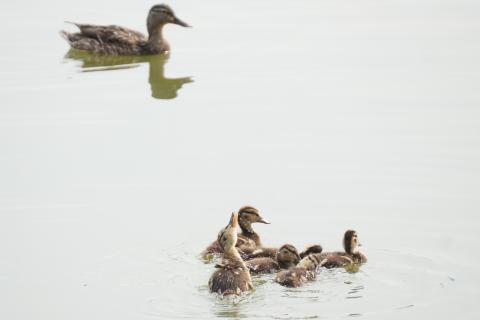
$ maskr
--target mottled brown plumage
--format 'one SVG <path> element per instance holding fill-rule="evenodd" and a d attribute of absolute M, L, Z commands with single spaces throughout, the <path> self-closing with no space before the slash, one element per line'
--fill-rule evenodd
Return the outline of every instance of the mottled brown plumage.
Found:
<path fill-rule="evenodd" d="M 275 281 L 280 284 L 287 287 L 297 287 L 301 286 L 305 282 L 313 280 L 316 278 L 317 270 L 321 263 L 321 261 L 318 256 L 320 254 L 310 254 L 301 260 L 296 266 L 289 269 L 280 271 L 276 276 Z"/>
<path fill-rule="evenodd" d="M 258 257 L 245 262 L 251 273 L 270 273 L 279 271 L 281 269 L 287 269 L 296 265 L 300 261 L 300 257 L 294 245 L 286 244 L 281 247 L 277 251 L 275 259 L 268 257 Z"/>
<path fill-rule="evenodd" d="M 344 267 L 352 264 L 353 260 L 347 256 L 339 255 L 330 255 L 332 256 L 328 256 L 322 260 L 321 266 L 329 269 L 334 268 Z"/>
<path fill-rule="evenodd" d="M 61 31 L 61 35 L 65 38 L 72 48 L 89 51 L 97 54 L 118 55 L 146 55 L 157 54 L 169 51 L 170 47 L 168 43 L 163 37 L 162 29 L 165 24 L 171 23 L 186 27 L 190 26 L 177 18 L 171 8 L 166 5 L 162 4 L 160 5 L 155 5 L 150 9 L 147 20 L 148 37 L 137 31 L 114 25 L 103 26 L 87 24 L 72 23 L 80 29 L 80 33 L 70 33 L 65 31 Z"/>
<path fill-rule="evenodd" d="M 217 270 L 212 275 L 209 281 L 209 287 L 210 291 L 218 294 L 225 295 L 240 294 L 253 288 L 249 271 L 237 250 L 235 246 L 237 239 L 237 233 L 236 229 L 238 222 L 238 213 L 233 213 L 229 223 L 225 228 L 221 230 L 218 236 L 218 242 L 223 251 L 222 262 L 216 265 Z"/>
<path fill-rule="evenodd" d="M 294 267 L 287 270 L 283 270 L 279 272 L 276 276 L 275 281 L 283 286 L 297 288 L 295 287 L 299 287 L 306 282 L 314 280 L 316 277 L 316 271 L 310 270 L 303 267 Z"/>
<path fill-rule="evenodd" d="M 324 250 L 323 249 L 321 245 L 314 244 L 316 245 L 311 245 L 306 248 L 305 250 L 300 253 L 300 256 L 302 259 L 310 254 L 315 253 L 320 253 Z"/>
<path fill-rule="evenodd" d="M 261 246 L 261 241 L 259 236 L 253 229 L 251 225 L 253 223 L 260 223 L 269 224 L 269 222 L 264 219 L 259 215 L 258 210 L 250 206 L 244 206 L 238 210 L 238 221 L 241 232 L 237 237 L 238 238 L 236 246 L 243 258 L 247 259 L 251 253 Z M 203 257 L 215 256 L 223 252 L 223 251 L 217 240 L 216 240 L 205 249 L 202 254 Z"/>
<path fill-rule="evenodd" d="M 265 257 L 273 259 L 275 259 L 276 255 L 279 250 L 279 248 L 269 248 L 261 247 L 259 248 L 254 249 L 256 250 L 251 251 L 252 247 L 247 249 L 245 254 L 246 258 L 244 259 L 249 260 L 256 258 Z"/>

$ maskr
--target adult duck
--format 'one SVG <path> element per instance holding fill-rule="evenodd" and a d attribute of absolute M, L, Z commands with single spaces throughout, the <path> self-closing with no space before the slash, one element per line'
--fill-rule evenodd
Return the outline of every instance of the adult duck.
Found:
<path fill-rule="evenodd" d="M 178 18 L 170 7 L 164 4 L 153 5 L 147 16 L 147 23 L 148 37 L 137 31 L 114 25 L 108 25 L 108 26 L 74 23 L 81 31 L 77 33 L 70 33 L 65 31 L 61 31 L 61 35 L 65 38 L 72 48 L 88 51 L 98 54 L 115 55 L 150 55 L 162 53 L 170 51 L 170 46 L 163 36 L 163 27 L 167 24 L 171 23 L 186 27 L 190 26 Z"/>

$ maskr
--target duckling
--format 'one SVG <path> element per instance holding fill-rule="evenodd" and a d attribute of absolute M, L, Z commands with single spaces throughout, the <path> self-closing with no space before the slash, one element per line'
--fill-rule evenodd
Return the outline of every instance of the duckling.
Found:
<path fill-rule="evenodd" d="M 305 282 L 313 280 L 316 278 L 317 270 L 321 264 L 322 260 L 321 261 L 319 257 L 319 253 L 314 253 L 307 256 L 300 261 L 296 266 L 289 269 L 280 271 L 276 276 L 275 281 L 276 282 L 283 286 L 290 287 L 297 287 L 301 286 Z"/>
<path fill-rule="evenodd" d="M 249 271 L 235 246 L 237 239 L 237 233 L 236 229 L 238 224 L 238 213 L 232 213 L 231 218 L 228 225 L 218 233 L 218 242 L 223 251 L 222 262 L 216 265 L 217 270 L 212 275 L 209 281 L 209 287 L 210 291 L 224 295 L 240 294 L 253 288 Z"/>
<path fill-rule="evenodd" d="M 316 245 L 311 245 L 306 248 L 305 250 L 300 253 L 300 256 L 302 259 L 310 254 L 315 253 L 320 253 L 324 250 L 323 249 L 321 245 L 314 244 Z"/>
<path fill-rule="evenodd" d="M 363 263 L 367 262 L 367 257 L 358 250 L 361 245 L 358 240 L 358 233 L 354 230 L 347 230 L 344 235 L 343 242 L 344 252 L 328 252 L 320 254 L 319 257 L 322 261 L 321 266 L 328 268 L 332 268 L 343 267 L 355 263 Z"/>
<path fill-rule="evenodd" d="M 115 25 L 103 26 L 86 24 L 72 23 L 80 29 L 80 33 L 69 33 L 61 30 L 61 34 L 71 46 L 72 48 L 89 51 L 97 54 L 118 55 L 150 55 L 162 53 L 170 51 L 170 47 L 168 43 L 164 38 L 162 32 L 164 25 L 170 23 L 179 25 L 185 27 L 190 27 L 188 24 L 176 17 L 172 9 L 168 6 L 164 4 L 157 4 L 150 9 L 147 19 L 148 38 L 141 33 L 136 31 Z"/>
<path fill-rule="evenodd" d="M 270 273 L 278 271 L 282 269 L 287 269 L 296 265 L 300 261 L 300 257 L 297 250 L 294 246 L 289 244 L 285 244 L 277 251 L 275 260 L 269 257 L 258 257 L 245 262 L 251 273 Z"/>
<path fill-rule="evenodd" d="M 241 232 L 238 236 L 238 240 L 236 245 L 238 249 L 243 258 L 247 259 L 249 255 L 259 247 L 261 247 L 261 241 L 259 236 L 253 229 L 251 225 L 253 223 L 260 223 L 269 224 L 269 222 L 260 216 L 257 209 L 253 207 L 249 206 L 244 206 L 238 210 L 238 222 Z M 211 244 L 203 251 L 202 256 L 205 257 L 213 256 L 222 252 L 223 251 L 218 241 L 215 241 Z"/>

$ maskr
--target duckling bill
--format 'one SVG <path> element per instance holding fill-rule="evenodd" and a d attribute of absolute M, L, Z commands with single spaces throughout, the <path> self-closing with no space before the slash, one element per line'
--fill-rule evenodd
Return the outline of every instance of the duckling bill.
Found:
<path fill-rule="evenodd" d="M 150 55 L 162 53 L 170 51 L 170 46 L 163 36 L 163 27 L 167 24 L 175 24 L 184 27 L 190 27 L 188 24 L 178 18 L 170 7 L 164 4 L 153 5 L 147 16 L 147 23 L 148 37 L 137 31 L 114 25 L 103 26 L 97 25 L 74 23 L 81 31 L 77 33 L 70 33 L 65 31 L 61 31 L 61 35 L 65 38 L 72 48 L 88 51 L 98 54 L 115 55 Z"/>

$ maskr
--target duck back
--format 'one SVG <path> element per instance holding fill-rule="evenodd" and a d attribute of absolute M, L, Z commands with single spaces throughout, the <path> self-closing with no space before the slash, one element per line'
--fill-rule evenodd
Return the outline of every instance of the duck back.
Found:
<path fill-rule="evenodd" d="M 234 294 L 237 295 L 241 293 L 252 289 L 253 287 L 251 281 L 250 274 L 247 268 L 246 268 L 240 264 L 229 263 L 227 264 L 222 264 L 215 266 L 218 268 L 212 275 L 209 281 L 209 287 L 211 292 L 213 292 L 224 295 L 230 295 Z"/>
<path fill-rule="evenodd" d="M 71 33 L 63 31 L 61 34 L 73 48 L 80 50 L 84 50 L 99 54 L 118 55 L 129 55 L 150 54 L 154 53 L 148 45 L 147 39 L 142 33 L 116 25 L 104 26 L 86 24 L 72 23 L 80 29 L 80 32 L 75 33 Z"/>
<path fill-rule="evenodd" d="M 278 262 L 271 258 L 267 257 L 259 257 L 246 261 L 246 265 L 249 269 L 251 273 L 270 273 L 278 271 L 280 268 Z"/>
<path fill-rule="evenodd" d="M 283 270 L 277 273 L 275 280 L 278 283 L 283 286 L 290 287 L 300 287 L 304 283 L 308 281 L 314 280 L 316 276 L 316 271 L 312 270 L 308 270 L 307 268 L 301 267 L 294 267 L 287 270 Z"/>

